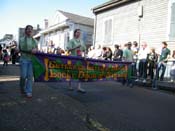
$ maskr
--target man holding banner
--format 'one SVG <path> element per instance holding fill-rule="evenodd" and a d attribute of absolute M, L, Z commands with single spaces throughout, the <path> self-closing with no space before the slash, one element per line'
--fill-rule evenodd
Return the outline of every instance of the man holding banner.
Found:
<path fill-rule="evenodd" d="M 66 47 L 70 54 L 70 55 L 74 56 L 78 56 L 82 57 L 83 55 L 85 56 L 86 47 L 82 40 L 81 41 L 80 36 L 81 34 L 80 29 L 75 29 L 73 36 L 74 34 L 74 38 L 69 41 L 67 45 L 67 47 Z M 81 88 L 81 84 L 82 83 L 78 82 L 78 87 L 77 91 L 81 93 L 85 93 L 86 92 L 85 90 Z M 71 80 L 69 83 L 69 90 L 73 90 L 73 88 L 71 86 Z"/>
<path fill-rule="evenodd" d="M 19 44 L 19 50 L 21 54 L 20 61 L 20 84 L 21 94 L 25 94 L 27 98 L 31 98 L 32 96 L 32 92 L 33 76 L 33 70 L 32 59 L 32 55 L 37 52 L 37 42 L 32 36 L 33 31 L 33 27 L 31 25 L 27 25 L 25 29 L 25 36 L 21 38 L 20 37 Z"/>

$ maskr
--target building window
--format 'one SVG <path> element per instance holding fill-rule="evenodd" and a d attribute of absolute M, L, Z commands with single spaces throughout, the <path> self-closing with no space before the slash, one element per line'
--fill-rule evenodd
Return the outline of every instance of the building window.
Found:
<path fill-rule="evenodd" d="M 104 21 L 104 43 L 107 44 L 111 43 L 112 41 L 112 19 L 108 19 Z"/>
<path fill-rule="evenodd" d="M 93 43 L 92 35 L 94 34 L 91 33 L 87 33 L 87 41 L 86 41 L 88 45 L 92 45 Z"/>
<path fill-rule="evenodd" d="M 84 44 L 88 45 L 92 45 L 92 33 L 84 31 L 82 31 L 82 34 L 81 39 L 83 40 Z"/>
<path fill-rule="evenodd" d="M 171 15 L 170 19 L 171 17 L 170 26 L 170 35 L 169 33 L 170 40 L 175 40 L 175 3 L 174 1 L 171 5 Z"/>

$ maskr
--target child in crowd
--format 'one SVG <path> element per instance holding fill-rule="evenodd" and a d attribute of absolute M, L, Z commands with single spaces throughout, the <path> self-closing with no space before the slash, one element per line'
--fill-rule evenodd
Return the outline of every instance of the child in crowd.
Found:
<path fill-rule="evenodd" d="M 7 49 L 3 50 L 3 59 L 4 63 L 3 66 L 7 66 L 8 65 L 9 57 L 7 50 L 5 50 Z"/>

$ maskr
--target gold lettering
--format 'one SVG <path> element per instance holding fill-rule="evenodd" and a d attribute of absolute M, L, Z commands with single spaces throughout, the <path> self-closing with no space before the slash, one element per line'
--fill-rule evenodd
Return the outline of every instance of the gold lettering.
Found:
<path fill-rule="evenodd" d="M 52 78 L 56 78 L 57 77 L 57 73 L 55 72 L 53 71 L 55 70 L 50 69 L 50 76 L 48 77 Z"/>
<path fill-rule="evenodd" d="M 84 71 L 79 71 L 78 76 L 78 78 L 84 78 L 85 74 Z"/>
<path fill-rule="evenodd" d="M 71 65 L 72 63 L 71 59 L 70 61 L 69 59 L 67 62 L 68 65 Z"/>
<path fill-rule="evenodd" d="M 79 69 L 77 70 L 82 70 L 83 68 L 82 64 L 81 66 L 80 64 L 77 68 Z"/>
<path fill-rule="evenodd" d="M 85 75 L 85 79 L 89 79 L 90 77 L 90 76 L 87 72 Z"/>
<path fill-rule="evenodd" d="M 113 74 L 114 81 L 115 80 L 117 79 L 117 74 Z"/>
<path fill-rule="evenodd" d="M 56 65 L 54 61 L 49 61 L 49 66 L 47 67 L 51 68 L 55 68 Z"/>
<path fill-rule="evenodd" d="M 47 81 L 49 80 L 49 78 L 48 65 L 49 59 L 47 58 L 45 58 L 44 61 L 46 72 L 45 70 L 45 75 L 44 80 Z"/>
<path fill-rule="evenodd" d="M 99 74 L 99 80 L 102 80 L 103 76 L 103 74 Z"/>
<path fill-rule="evenodd" d="M 66 78 L 66 73 L 61 73 L 61 75 L 62 77 L 60 78 Z"/>
<path fill-rule="evenodd" d="M 92 74 L 92 78 L 95 79 L 97 78 L 96 74 Z"/>

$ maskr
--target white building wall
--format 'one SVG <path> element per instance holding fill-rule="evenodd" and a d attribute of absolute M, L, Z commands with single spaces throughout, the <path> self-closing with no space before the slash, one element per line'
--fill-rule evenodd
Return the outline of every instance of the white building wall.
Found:
<path fill-rule="evenodd" d="M 141 21 L 141 40 L 143 41 L 147 41 L 150 46 L 158 47 L 160 46 L 162 41 L 168 41 L 167 37 L 167 33 L 168 27 L 167 28 L 168 16 L 168 1 L 170 0 L 144 0 L 142 4 L 143 4 L 143 17 Z"/>
<path fill-rule="evenodd" d="M 113 23 L 114 33 L 113 44 L 124 44 L 129 41 L 139 41 L 139 35 L 138 18 L 137 13 L 138 3 L 133 3 L 127 6 L 124 6 L 118 9 L 116 13 L 114 13 L 114 25 Z M 119 14 L 121 15 L 116 15 Z"/>
<path fill-rule="evenodd" d="M 97 16 L 97 20 L 96 27 L 97 25 L 96 32 L 96 44 L 100 44 L 107 45 L 107 43 L 104 43 L 104 38 L 103 40 L 104 32 L 103 28 L 104 26 L 104 22 L 106 18 L 111 17 L 112 17 L 113 22 L 112 20 L 113 35 L 112 42 L 110 45 L 119 44 L 124 44 L 125 42 L 137 40 L 137 42 L 139 37 L 138 28 L 138 21 L 137 10 L 138 4 L 137 2 L 126 6 L 122 6 L 122 7 L 107 11 L 98 15 Z"/>
<path fill-rule="evenodd" d="M 134 41 L 141 42 L 146 41 L 150 46 L 157 47 L 155 48 L 160 47 L 162 41 L 168 41 L 167 34 L 168 26 L 168 4 L 169 0 L 141 0 L 143 1 L 139 1 L 121 6 L 104 12 L 97 15 L 96 31 L 96 35 L 95 44 L 98 45 L 96 44 L 106 45 L 106 43 L 104 43 L 104 27 L 103 29 L 104 24 L 104 20 L 108 17 L 112 17 L 113 19 L 113 32 L 112 45 L 110 42 L 109 46 L 112 46 L 115 44 L 123 44 L 129 41 L 133 42 Z M 139 22 L 138 12 L 138 8 L 143 5 L 143 16 Z"/>

